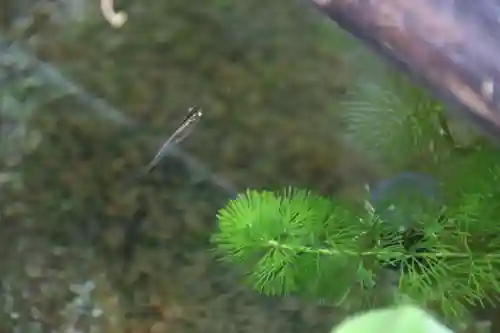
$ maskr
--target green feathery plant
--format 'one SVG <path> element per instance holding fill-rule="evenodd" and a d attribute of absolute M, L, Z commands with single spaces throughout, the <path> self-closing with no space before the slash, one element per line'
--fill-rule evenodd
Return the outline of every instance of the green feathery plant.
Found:
<path fill-rule="evenodd" d="M 397 172 L 411 165 L 414 167 L 416 161 L 417 167 L 425 169 L 440 169 L 439 165 L 464 143 L 465 136 L 469 136 L 466 144 L 475 145 L 477 136 L 471 128 L 448 113 L 440 102 L 431 97 L 428 92 L 413 84 L 408 78 L 389 66 L 378 58 L 367 52 L 358 53 L 354 63 L 350 61 L 349 51 L 345 59 L 353 67 L 357 68 L 356 80 L 348 89 L 346 98 L 340 101 L 339 107 L 343 108 L 342 122 L 345 126 L 345 133 L 350 142 L 367 156 L 367 159 L 381 165 L 390 172 Z"/>
<path fill-rule="evenodd" d="M 412 228 L 422 233 L 422 238 L 410 239 L 394 225 L 383 221 L 370 211 L 352 211 L 339 202 L 301 190 L 288 189 L 280 193 L 248 191 L 232 201 L 218 213 L 219 229 L 213 239 L 224 259 L 246 268 L 248 282 L 261 293 L 268 295 L 296 294 L 332 302 L 342 306 L 366 306 L 383 297 L 383 276 L 389 264 L 395 264 L 399 271 L 398 294 L 404 295 L 421 304 L 431 302 L 439 304 L 445 314 L 457 316 L 464 313 L 466 305 L 491 301 L 495 291 L 500 291 L 500 234 L 495 218 L 498 208 L 491 204 L 500 198 L 498 190 L 481 196 L 476 193 L 465 193 L 451 206 L 422 215 Z M 498 177 L 500 173 L 499 169 L 492 171 L 489 176 Z"/>
<path fill-rule="evenodd" d="M 381 160 L 384 165 L 393 165 L 397 168 L 410 157 L 416 157 L 425 155 L 438 144 L 445 140 L 441 134 L 438 118 L 442 111 L 441 105 L 430 98 L 425 92 L 405 82 L 405 78 L 395 75 L 392 80 L 387 79 L 384 85 L 376 83 L 361 83 L 357 85 L 348 93 L 348 97 L 343 103 L 346 110 L 345 114 L 346 132 L 358 146 L 374 159 Z"/>
<path fill-rule="evenodd" d="M 394 301 L 393 296 L 403 296 L 421 304 L 438 304 L 448 318 L 464 315 L 469 305 L 476 306 L 493 300 L 500 291 L 500 225 L 496 219 L 500 214 L 500 189 L 497 185 L 500 175 L 500 158 L 497 151 L 486 144 L 474 142 L 467 151 L 458 147 L 450 130 L 450 119 L 440 104 L 400 75 L 384 68 L 380 62 L 371 69 L 382 71 L 377 74 L 370 73 L 351 89 L 342 104 L 346 110 L 344 121 L 347 136 L 372 159 L 387 167 L 390 172 L 398 172 L 410 168 L 430 172 L 440 185 L 443 203 L 438 206 L 416 206 L 417 216 L 408 217 L 412 222 L 403 229 L 392 221 L 385 221 L 372 210 L 364 208 L 353 208 L 333 199 L 319 196 L 305 190 L 289 189 L 282 192 L 248 191 L 228 203 L 218 214 L 219 227 L 212 239 L 223 259 L 244 268 L 247 273 L 247 282 L 257 290 L 266 295 L 295 294 L 323 300 L 347 307 L 370 306 Z M 387 292 L 386 277 L 389 267 L 397 269 L 398 282 L 395 294 Z M 397 197 L 395 205 L 421 205 L 419 201 L 406 202 Z M 358 59 L 358 63 L 374 63 L 373 59 L 363 62 Z M 382 79 L 373 83 L 373 77 Z"/>

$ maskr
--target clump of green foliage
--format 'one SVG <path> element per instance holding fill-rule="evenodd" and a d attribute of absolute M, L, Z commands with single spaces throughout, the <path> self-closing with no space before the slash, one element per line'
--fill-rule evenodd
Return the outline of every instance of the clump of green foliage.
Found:
<path fill-rule="evenodd" d="M 228 203 L 218 214 L 219 227 L 212 240 L 225 260 L 242 265 L 247 271 L 247 280 L 257 290 L 268 295 L 298 294 L 335 303 L 346 307 L 373 305 L 373 301 L 387 302 L 395 299 L 380 298 L 387 266 L 396 267 L 398 272 L 397 296 L 405 296 L 421 304 L 438 304 L 444 314 L 450 318 L 461 316 L 472 306 L 482 306 L 485 302 L 492 301 L 500 291 L 500 228 L 498 224 L 500 191 L 497 186 L 500 169 L 498 153 L 494 148 L 476 137 L 465 146 L 457 144 L 449 125 L 453 121 L 439 103 L 396 73 L 386 70 L 383 75 L 371 76 L 368 80 L 361 75 L 360 83 L 351 88 L 345 101 L 345 131 L 353 144 L 366 152 L 367 159 L 383 165 L 386 174 L 408 169 L 430 173 L 439 184 L 443 202 L 417 209 L 418 215 L 405 227 L 383 219 L 367 200 L 365 206 L 354 207 L 338 200 L 319 196 L 305 190 L 288 189 L 283 192 L 249 191 Z M 394 205 L 421 205 L 418 201 L 405 201 L 404 195 L 395 199 Z"/>
<path fill-rule="evenodd" d="M 248 269 L 248 280 L 254 288 L 267 295 L 300 294 L 304 296 L 325 299 L 341 305 L 352 304 L 354 297 L 360 306 L 371 304 L 378 295 L 376 289 L 387 263 L 398 263 L 400 275 L 398 286 L 398 292 L 422 304 L 433 302 L 439 303 L 444 313 L 451 315 L 462 315 L 467 304 L 477 305 L 492 299 L 493 291 L 500 291 L 500 237 L 492 203 L 500 197 L 500 193 L 492 189 L 488 194 L 464 193 L 458 201 L 442 210 L 421 216 L 413 227 L 423 232 L 423 237 L 408 248 L 404 234 L 398 233 L 398 227 L 385 222 L 369 211 L 354 211 L 331 199 L 315 195 L 307 191 L 289 189 L 281 193 L 250 191 L 233 200 L 218 213 L 219 229 L 213 239 L 226 260 L 243 265 Z M 489 177 L 497 177 L 500 173 L 499 169 L 490 171 Z"/>

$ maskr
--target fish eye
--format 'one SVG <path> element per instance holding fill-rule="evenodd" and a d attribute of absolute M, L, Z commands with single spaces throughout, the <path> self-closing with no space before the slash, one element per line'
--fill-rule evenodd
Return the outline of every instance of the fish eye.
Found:
<path fill-rule="evenodd" d="M 196 116 L 200 116 L 202 113 L 202 109 L 200 107 L 196 106 L 193 106 L 188 109 L 188 113 L 198 115 Z"/>

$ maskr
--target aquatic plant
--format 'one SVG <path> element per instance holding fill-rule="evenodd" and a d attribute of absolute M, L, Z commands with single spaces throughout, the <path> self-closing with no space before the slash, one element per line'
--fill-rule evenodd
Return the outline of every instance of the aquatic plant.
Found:
<path fill-rule="evenodd" d="M 456 120 L 449 116 L 442 105 L 395 73 L 388 71 L 379 83 L 363 79 L 349 91 L 347 99 L 343 103 L 346 109 L 344 122 L 346 134 L 356 147 L 366 152 L 367 159 L 384 166 L 386 174 L 400 173 L 376 184 L 369 184 L 365 204 L 355 207 L 339 200 L 316 195 L 312 191 L 290 188 L 280 192 L 249 190 L 223 207 L 217 216 L 219 225 L 213 239 L 222 259 L 246 268 L 246 280 L 253 288 L 266 295 L 295 294 L 322 300 L 349 308 L 372 306 L 376 303 L 390 304 L 407 298 L 421 305 L 437 305 L 447 318 L 456 318 L 465 314 L 470 307 L 481 306 L 494 299 L 500 290 L 500 228 L 497 221 L 500 192 L 496 185 L 500 172 L 497 150 L 474 135 L 466 144 L 459 142 L 457 131 L 452 129 Z M 391 289 L 387 277 L 389 271 L 397 271 L 397 287 Z"/>
<path fill-rule="evenodd" d="M 437 303 L 445 314 L 454 316 L 463 314 L 467 304 L 477 305 L 492 299 L 494 292 L 500 291 L 500 238 L 495 218 L 493 200 L 499 199 L 499 193 L 463 193 L 460 200 L 438 210 L 423 212 L 409 227 L 402 230 L 396 224 L 386 223 L 371 211 L 350 209 L 335 200 L 319 196 L 304 190 L 288 189 L 281 192 L 254 191 L 250 190 L 231 201 L 218 213 L 219 229 L 212 239 L 225 260 L 242 265 L 247 269 L 247 281 L 260 292 L 267 295 L 279 295 L 296 294 L 325 300 L 343 306 L 366 306 L 383 297 L 382 291 L 384 271 L 389 267 L 395 267 L 398 271 L 397 295 L 404 295 L 422 304 Z M 497 170 L 489 176 L 499 175 Z M 418 232 L 422 237 L 412 237 Z"/>

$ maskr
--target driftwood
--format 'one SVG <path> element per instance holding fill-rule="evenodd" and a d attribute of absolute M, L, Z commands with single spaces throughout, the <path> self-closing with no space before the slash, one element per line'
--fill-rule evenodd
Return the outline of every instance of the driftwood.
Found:
<path fill-rule="evenodd" d="M 367 44 L 384 57 L 389 59 L 419 82 L 429 88 L 440 99 L 478 125 L 485 132 L 500 137 L 500 0 L 310 0 L 320 11 L 326 14 L 341 27 Z"/>

